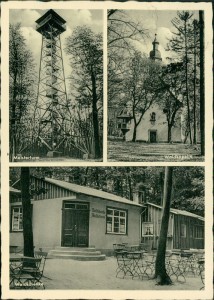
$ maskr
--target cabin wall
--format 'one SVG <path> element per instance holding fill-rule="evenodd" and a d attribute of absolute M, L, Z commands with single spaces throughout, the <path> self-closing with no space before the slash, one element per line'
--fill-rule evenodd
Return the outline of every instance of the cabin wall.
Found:
<path fill-rule="evenodd" d="M 61 246 L 61 239 L 62 217 L 62 206 L 63 198 L 56 198 L 58 199 L 39 200 L 33 202 L 33 226 L 34 244 L 35 248 L 39 248 L 52 249 L 57 246 Z"/>
<path fill-rule="evenodd" d="M 175 233 L 173 237 L 173 242 L 175 250 L 176 249 L 190 249 L 188 248 L 203 249 L 204 247 L 204 222 L 197 219 L 181 215 L 175 215 L 174 218 L 174 229 Z"/>
<path fill-rule="evenodd" d="M 160 234 L 161 223 L 162 217 L 162 211 L 160 208 L 152 206 L 148 206 L 142 215 L 142 231 L 141 229 L 142 235 L 142 243 L 144 243 L 147 248 L 153 249 L 157 249 L 158 245 L 158 241 Z M 172 249 L 173 247 L 173 216 L 174 215 L 170 214 L 169 224 L 168 228 L 167 247 L 167 249 Z M 153 235 L 147 236 L 144 231 L 143 229 L 146 225 L 148 223 L 152 223 L 153 225 Z"/>
<path fill-rule="evenodd" d="M 97 198 L 83 195 L 78 195 L 77 199 L 80 200 L 85 201 L 90 203 L 89 229 L 89 246 L 94 246 L 99 249 L 107 253 L 112 251 L 114 243 L 124 243 L 135 244 L 135 245 L 140 243 L 140 217 L 141 207 L 126 204 Z M 127 210 L 128 217 L 127 224 L 127 234 L 111 234 L 106 232 L 106 213 L 107 207 L 109 207 L 123 210 Z"/>
<path fill-rule="evenodd" d="M 32 201 L 33 205 L 33 231 L 34 245 L 36 249 L 41 248 L 45 250 L 53 249 L 57 246 L 61 246 L 62 238 L 62 215 L 63 201 L 65 200 L 70 202 L 75 201 L 89 203 L 89 246 L 95 246 L 98 250 L 102 250 L 103 253 L 110 254 L 113 252 L 113 243 L 120 243 L 139 244 L 141 240 L 140 229 L 141 207 L 93 197 L 80 194 L 72 197 L 50 199 L 36 200 Z M 127 234 L 122 234 L 106 233 L 106 217 L 107 207 L 124 210 L 127 210 Z M 10 245 L 23 247 L 23 232 L 11 232 L 10 237 Z"/>

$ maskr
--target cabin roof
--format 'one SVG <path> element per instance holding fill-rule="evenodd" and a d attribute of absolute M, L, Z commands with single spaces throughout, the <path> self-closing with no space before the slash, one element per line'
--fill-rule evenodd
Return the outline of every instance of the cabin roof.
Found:
<path fill-rule="evenodd" d="M 170 212 L 174 214 L 186 216 L 196 218 L 202 221 L 204 221 L 204 218 L 203 217 L 193 213 L 183 210 L 181 210 L 172 208 L 171 207 Z M 158 205 L 148 202 L 147 205 L 153 206 L 158 208 L 161 209 L 162 209 L 162 207 Z"/>
<path fill-rule="evenodd" d="M 9 192 L 12 193 L 21 194 L 21 191 L 10 186 L 9 188 Z"/>
<path fill-rule="evenodd" d="M 125 198 L 100 190 L 85 186 L 83 186 L 55 179 L 46 177 L 44 180 L 46 180 L 45 181 L 63 188 L 71 191 L 78 194 L 84 194 L 90 196 L 97 197 L 103 199 L 109 200 L 135 206 L 142 207 L 142 205 L 131 201 Z"/>

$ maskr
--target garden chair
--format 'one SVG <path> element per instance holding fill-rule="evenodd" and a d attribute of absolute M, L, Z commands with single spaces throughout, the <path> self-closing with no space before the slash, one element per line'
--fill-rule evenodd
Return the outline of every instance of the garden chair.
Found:
<path fill-rule="evenodd" d="M 117 275 L 121 274 L 122 278 L 125 278 L 126 275 L 133 276 L 132 271 L 132 259 L 128 257 L 127 256 L 127 252 L 125 251 L 115 251 L 115 254 L 117 261 L 116 277 L 120 277 Z"/>
<path fill-rule="evenodd" d="M 11 270 L 10 274 L 11 276 L 10 283 L 10 287 L 12 288 L 19 289 L 32 289 L 37 288 L 44 285 L 41 282 L 39 267 L 40 269 L 41 259 L 42 258 L 24 257 L 22 258 L 20 258 L 21 264 L 18 268 Z"/>
<path fill-rule="evenodd" d="M 203 285 L 200 289 L 200 290 L 204 289 L 205 272 L 205 270 L 204 263 L 205 265 L 204 259 L 200 259 L 199 261 L 198 259 L 199 271 L 200 277 Z"/>
<path fill-rule="evenodd" d="M 45 252 L 41 250 L 39 251 L 35 251 L 34 254 L 36 258 L 40 258 L 41 259 L 40 268 L 39 266 L 40 279 L 40 281 L 42 277 L 46 277 L 44 275 L 44 270 L 47 257 L 48 253 L 49 252 Z M 45 287 L 43 283 L 43 287 L 45 290 Z"/>

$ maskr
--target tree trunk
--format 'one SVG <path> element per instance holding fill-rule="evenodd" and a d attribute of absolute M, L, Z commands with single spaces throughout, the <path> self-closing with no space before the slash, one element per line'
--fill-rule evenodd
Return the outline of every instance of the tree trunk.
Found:
<path fill-rule="evenodd" d="M 194 54 L 193 52 L 194 60 L 194 69 L 193 76 L 194 74 L 193 83 L 193 144 L 197 144 L 196 131 L 197 130 L 196 123 L 196 46 L 197 48 L 196 41 L 196 26 L 197 26 L 195 22 L 194 23 Z"/>
<path fill-rule="evenodd" d="M 205 116 L 204 117 L 205 110 L 204 87 L 204 13 L 203 11 L 199 11 L 199 15 L 200 33 L 200 124 L 201 144 L 201 155 L 205 155 L 205 134 L 204 130 Z"/>
<path fill-rule="evenodd" d="M 163 200 L 164 204 L 164 209 L 162 218 L 160 234 L 157 253 L 155 268 L 155 278 L 157 278 L 157 281 L 159 285 L 168 285 L 172 283 L 171 279 L 170 278 L 167 273 L 165 263 L 165 256 L 167 240 L 168 226 L 170 214 L 171 195 L 172 187 L 172 181 L 173 167 L 165 167 L 165 171 L 164 190 Z"/>
<path fill-rule="evenodd" d="M 31 202 L 29 189 L 30 183 L 30 172 L 29 167 L 21 167 L 21 195 L 22 199 L 23 217 L 23 228 L 24 248 L 24 256 L 33 257 L 34 257 L 33 233 L 32 226 L 32 206 Z"/>
<path fill-rule="evenodd" d="M 191 128 L 190 111 L 189 96 L 188 79 L 188 60 L 187 43 L 187 21 L 185 21 L 185 28 L 184 26 L 185 34 L 185 77 L 186 93 L 187 108 L 188 116 L 188 123 L 190 138 L 190 144 L 192 144 L 192 139 Z"/>
<path fill-rule="evenodd" d="M 134 128 L 133 133 L 132 142 L 136 142 L 136 134 L 137 128 L 136 124 L 134 124 Z"/>
<path fill-rule="evenodd" d="M 172 128 L 171 124 L 168 123 L 168 143 L 170 143 L 172 138 L 171 135 Z"/>
<path fill-rule="evenodd" d="M 130 168 L 128 167 L 126 168 L 127 172 L 127 176 L 128 186 L 128 192 L 129 190 L 128 195 L 130 196 L 128 196 L 130 200 L 133 200 L 132 184 L 130 173 Z"/>
<path fill-rule="evenodd" d="M 95 158 L 100 158 L 101 156 L 100 142 L 99 131 L 99 122 L 98 117 L 97 102 L 96 85 L 96 80 L 92 69 L 91 71 L 92 91 L 92 111 L 93 123 L 94 135 L 95 153 Z"/>
<path fill-rule="evenodd" d="M 15 157 L 17 153 L 15 152 L 17 151 L 16 148 L 16 101 L 17 95 L 16 91 L 17 81 L 17 71 L 14 75 L 13 86 L 14 86 L 13 91 L 12 108 L 12 118 L 11 122 L 12 132 L 12 161 L 14 161 L 14 157 Z"/>

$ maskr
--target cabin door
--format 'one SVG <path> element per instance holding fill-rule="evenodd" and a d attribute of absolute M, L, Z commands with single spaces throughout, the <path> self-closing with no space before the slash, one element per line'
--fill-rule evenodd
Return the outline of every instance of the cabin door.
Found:
<path fill-rule="evenodd" d="M 150 136 L 149 137 L 150 143 L 156 143 L 157 141 L 157 131 L 152 130 L 150 131 L 149 132 Z"/>
<path fill-rule="evenodd" d="M 88 205 L 87 203 L 83 203 L 65 202 L 64 205 L 62 212 L 62 246 L 69 247 L 88 247 L 89 237 L 89 210 Z"/>

